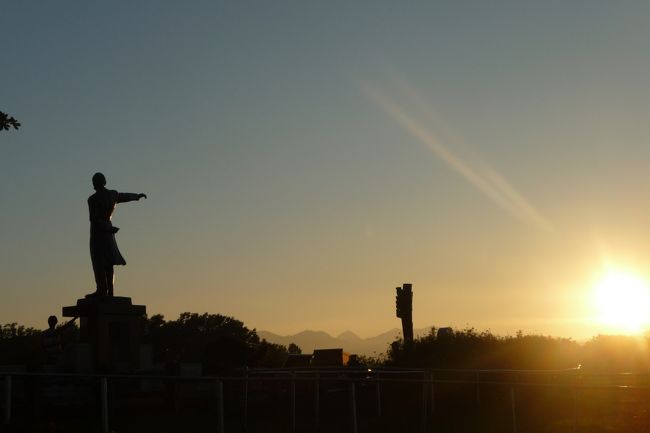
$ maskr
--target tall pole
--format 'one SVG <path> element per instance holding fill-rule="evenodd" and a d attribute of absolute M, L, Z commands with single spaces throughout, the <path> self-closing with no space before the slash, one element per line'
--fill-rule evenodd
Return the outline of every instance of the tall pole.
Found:
<path fill-rule="evenodd" d="M 404 343 L 404 348 L 410 348 L 413 344 L 413 332 L 412 309 L 413 292 L 412 291 L 412 284 L 408 283 L 404 283 L 402 287 L 396 287 L 396 316 L 401 319 Z"/>

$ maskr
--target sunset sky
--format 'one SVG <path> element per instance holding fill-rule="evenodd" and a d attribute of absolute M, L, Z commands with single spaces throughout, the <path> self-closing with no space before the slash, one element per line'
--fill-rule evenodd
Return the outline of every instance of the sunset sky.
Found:
<path fill-rule="evenodd" d="M 394 288 L 407 281 L 414 284 L 414 327 L 467 325 L 508 335 L 520 330 L 582 339 L 601 333 L 631 331 L 603 319 L 596 293 L 612 270 L 647 282 L 650 271 L 650 1 L 608 1 L 240 2 L 150 0 L 133 2 L 6 2 L 0 14 L 0 109 L 23 122 L 21 130 L 0 133 L 0 323 L 16 322 L 45 329 L 47 317 L 95 288 L 89 257 L 87 197 L 92 193 L 91 174 L 105 172 L 111 189 L 148 193 L 149 199 L 118 206 L 113 220 L 127 267 L 116 267 L 116 292 L 172 320 L 182 311 L 219 313 L 236 317 L 249 326 L 286 335 L 310 328 L 336 334 L 348 329 L 367 337 L 400 325 L 394 310 Z"/>

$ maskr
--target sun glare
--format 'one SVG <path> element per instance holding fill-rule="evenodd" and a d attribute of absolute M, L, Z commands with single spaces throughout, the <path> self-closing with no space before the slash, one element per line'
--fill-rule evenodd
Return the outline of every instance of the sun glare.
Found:
<path fill-rule="evenodd" d="M 595 288 L 595 302 L 598 313 L 598 320 L 611 327 L 614 332 L 639 333 L 646 328 L 650 320 L 650 290 L 646 282 L 641 278 L 630 273 L 617 271 L 613 271 L 606 274 L 597 284 Z"/>

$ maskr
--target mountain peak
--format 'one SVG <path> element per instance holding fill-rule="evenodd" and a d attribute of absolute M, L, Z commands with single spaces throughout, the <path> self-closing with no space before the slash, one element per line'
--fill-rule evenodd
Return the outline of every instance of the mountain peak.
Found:
<path fill-rule="evenodd" d="M 337 336 L 338 339 L 348 341 L 358 341 L 362 339 L 356 334 L 349 330 L 346 331 Z"/>
<path fill-rule="evenodd" d="M 287 346 L 291 343 L 296 344 L 302 349 L 303 353 L 309 353 L 316 349 L 343 348 L 345 352 L 366 355 L 377 356 L 386 352 L 389 348 L 391 343 L 402 336 L 400 328 L 393 328 L 383 333 L 373 337 L 367 338 L 362 338 L 353 332 L 348 330 L 335 337 L 323 331 L 305 330 L 296 334 L 283 336 L 266 331 L 261 330 L 257 332 L 258 336 L 272 343 L 279 344 Z M 414 329 L 415 336 L 425 335 L 431 328 Z"/>

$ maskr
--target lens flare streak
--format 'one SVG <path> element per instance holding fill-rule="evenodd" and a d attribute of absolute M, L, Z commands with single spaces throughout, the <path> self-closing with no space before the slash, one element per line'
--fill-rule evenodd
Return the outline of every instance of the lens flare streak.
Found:
<path fill-rule="evenodd" d="M 553 231 L 553 225 L 501 175 L 495 170 L 482 163 L 473 165 L 464 160 L 453 152 L 426 126 L 411 115 L 402 107 L 383 93 L 366 83 L 360 84 L 367 97 L 384 111 L 401 126 L 447 165 L 509 214 L 522 221 L 547 232 Z M 424 100 L 418 96 L 415 101 L 421 110 L 426 111 L 429 117 L 435 116 L 433 110 L 427 109 Z M 414 95 L 418 95 L 412 88 L 408 87 L 406 93 L 413 99 Z M 407 86 L 403 82 L 402 87 Z"/>

